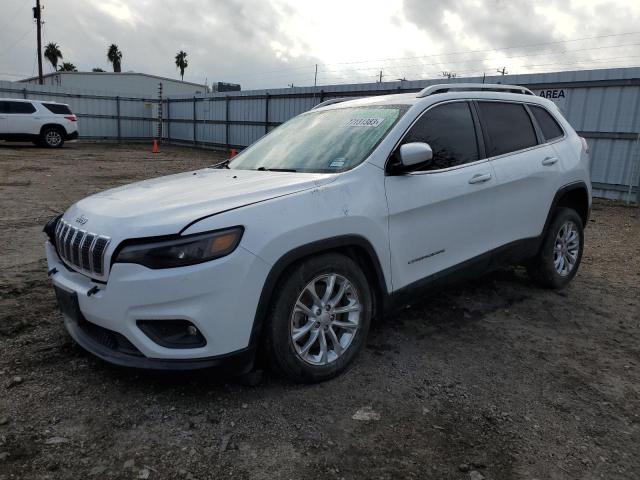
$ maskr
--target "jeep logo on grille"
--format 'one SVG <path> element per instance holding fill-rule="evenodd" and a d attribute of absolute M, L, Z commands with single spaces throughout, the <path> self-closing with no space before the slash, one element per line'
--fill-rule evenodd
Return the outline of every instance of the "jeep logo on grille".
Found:
<path fill-rule="evenodd" d="M 83 225 L 87 223 L 88 222 L 88 218 L 84 215 L 81 215 L 75 219 L 75 222 L 80 224 Z"/>

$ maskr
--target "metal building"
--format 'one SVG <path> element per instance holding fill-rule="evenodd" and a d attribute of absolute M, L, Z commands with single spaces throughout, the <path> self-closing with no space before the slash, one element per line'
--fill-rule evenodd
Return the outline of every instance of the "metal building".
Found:
<path fill-rule="evenodd" d="M 167 96 L 174 95 L 202 95 L 210 91 L 206 85 L 180 81 L 180 80 L 142 73 L 128 72 L 55 72 L 43 76 L 44 84 L 69 88 L 87 89 L 132 96 L 153 96 L 157 90 L 159 82 L 163 84 L 163 95 Z M 38 77 L 33 77 L 15 82 L 20 83 L 38 84 Z"/>

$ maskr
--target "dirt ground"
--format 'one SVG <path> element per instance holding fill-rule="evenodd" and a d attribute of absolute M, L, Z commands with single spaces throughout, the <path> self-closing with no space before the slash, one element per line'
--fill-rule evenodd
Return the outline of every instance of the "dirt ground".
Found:
<path fill-rule="evenodd" d="M 160 154 L 151 155 L 149 145 L 71 144 L 58 151 L 0 144 L 0 479 L 159 478 L 211 479 L 224 478 L 340 478 L 553 479 L 639 478 L 640 470 L 640 209 L 596 201 L 587 231 L 583 264 L 574 282 L 564 291 L 547 291 L 532 287 L 522 269 L 512 267 L 455 287 L 434 292 L 381 322 L 371 332 L 369 343 L 353 369 L 338 379 L 318 385 L 300 386 L 269 375 L 257 388 L 218 379 L 210 373 L 161 375 L 115 368 L 91 357 L 73 344 L 64 329 L 46 273 L 41 228 L 45 221 L 85 195 L 130 181 L 207 166 L 222 158 L 212 151 L 162 146 Z"/>

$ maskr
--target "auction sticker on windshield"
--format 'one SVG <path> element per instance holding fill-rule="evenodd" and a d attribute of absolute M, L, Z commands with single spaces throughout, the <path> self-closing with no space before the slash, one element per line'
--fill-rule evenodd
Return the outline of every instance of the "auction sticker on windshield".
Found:
<path fill-rule="evenodd" d="M 347 124 L 348 127 L 376 127 L 380 125 L 384 120 L 383 118 L 356 118 L 348 120 Z"/>

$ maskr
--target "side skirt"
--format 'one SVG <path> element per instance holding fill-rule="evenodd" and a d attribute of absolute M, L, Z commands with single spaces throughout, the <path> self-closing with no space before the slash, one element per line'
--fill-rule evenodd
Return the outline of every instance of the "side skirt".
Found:
<path fill-rule="evenodd" d="M 35 134 L 0 134 L 0 139 L 9 142 L 28 142 L 40 140 L 40 136 Z"/>
<path fill-rule="evenodd" d="M 389 313 L 400 308 L 422 296 L 428 291 L 465 280 L 479 277 L 505 265 L 518 264 L 536 255 L 542 243 L 543 235 L 542 236 L 515 241 L 451 267 L 442 271 L 403 287 L 389 295 L 385 304 L 385 313 Z"/>

